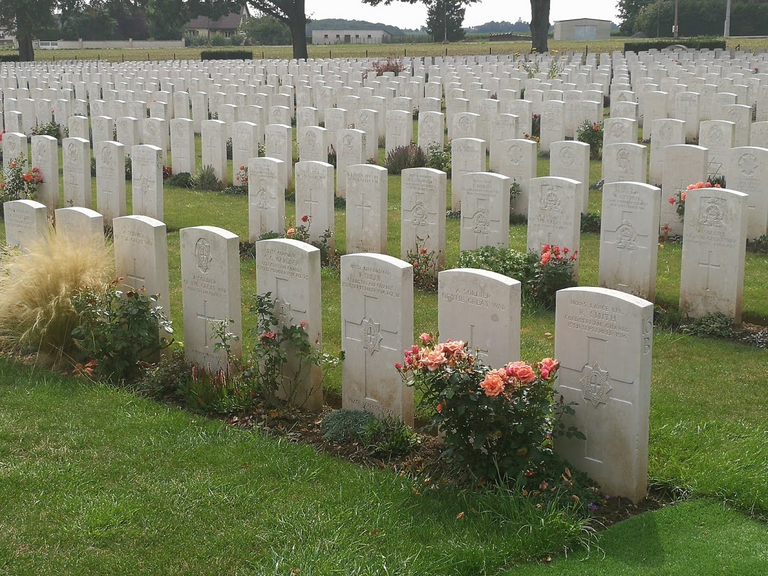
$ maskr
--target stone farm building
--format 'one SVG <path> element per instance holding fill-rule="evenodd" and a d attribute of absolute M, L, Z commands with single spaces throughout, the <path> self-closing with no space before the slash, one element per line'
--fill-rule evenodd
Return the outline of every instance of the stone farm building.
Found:
<path fill-rule="evenodd" d="M 602 40 L 610 38 L 611 25 L 611 21 L 587 18 L 575 19 L 556 21 L 554 25 L 554 39 L 560 41 L 567 41 Z"/>
<path fill-rule="evenodd" d="M 372 30 L 312 30 L 312 44 L 377 44 L 388 43 L 392 41 L 393 35 L 388 31 L 381 29 L 376 29 Z"/>
<path fill-rule="evenodd" d="M 240 25 L 251 16 L 244 5 L 239 11 L 230 13 L 216 20 L 203 16 L 196 17 L 185 24 L 184 29 L 186 35 L 193 36 L 200 36 L 209 38 L 215 34 L 220 34 L 228 38 L 236 34 Z"/>

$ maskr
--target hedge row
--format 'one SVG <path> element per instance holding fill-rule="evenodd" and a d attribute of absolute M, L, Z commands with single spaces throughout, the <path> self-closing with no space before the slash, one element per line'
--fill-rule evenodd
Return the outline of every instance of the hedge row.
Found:
<path fill-rule="evenodd" d="M 245 50 L 241 49 L 239 50 L 205 50 L 201 51 L 201 60 L 249 60 L 253 59 L 253 52 L 250 50 Z"/>
<path fill-rule="evenodd" d="M 661 50 L 673 46 L 682 45 L 689 49 L 721 49 L 726 50 L 726 40 L 704 39 L 686 39 L 671 39 L 655 41 L 631 42 L 625 42 L 624 47 L 624 52 L 636 52 L 647 51 L 653 49 Z"/>
<path fill-rule="evenodd" d="M 17 53 L 15 54 L 8 54 L 0 55 L 0 62 L 19 62 L 19 54 Z"/>

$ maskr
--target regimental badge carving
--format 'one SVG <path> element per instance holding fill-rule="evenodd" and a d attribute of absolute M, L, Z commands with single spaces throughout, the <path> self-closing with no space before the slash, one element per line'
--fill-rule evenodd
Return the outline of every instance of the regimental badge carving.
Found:
<path fill-rule="evenodd" d="M 624 126 L 619 122 L 613 122 L 610 131 L 612 137 L 617 140 L 623 138 L 624 134 Z"/>
<path fill-rule="evenodd" d="M 263 187 L 254 195 L 255 205 L 260 209 L 265 210 L 271 208 L 272 204 L 271 201 L 271 197 L 267 191 Z"/>
<path fill-rule="evenodd" d="M 709 131 L 709 139 L 715 143 L 721 144 L 724 137 L 723 131 L 721 127 L 716 125 L 711 127 Z"/>
<path fill-rule="evenodd" d="M 365 317 L 362 322 L 361 333 L 362 348 L 368 352 L 371 355 L 380 350 L 380 346 L 382 339 L 380 323 L 369 317 Z"/>
<path fill-rule="evenodd" d="M 560 155 L 560 159 L 562 164 L 569 167 L 573 165 L 575 158 L 574 154 L 571 148 L 566 147 L 561 150 Z"/>
<path fill-rule="evenodd" d="M 581 382 L 582 388 L 583 398 L 592 403 L 595 408 L 602 404 L 607 404 L 608 394 L 613 390 L 609 383 L 609 372 L 602 368 L 597 362 L 593 366 L 585 365 L 582 372 Z"/>
<path fill-rule="evenodd" d="M 348 150 L 352 150 L 352 149 L 354 145 L 354 139 L 352 135 L 348 134 L 346 134 L 343 138 L 343 146 Z"/>
<path fill-rule="evenodd" d="M 562 212 L 562 208 L 561 201 L 557 193 L 558 188 L 549 185 L 545 185 L 542 190 L 542 194 L 540 204 L 540 209 L 543 211 L 558 212 Z"/>
<path fill-rule="evenodd" d="M 474 220 L 474 225 L 472 231 L 476 234 L 490 234 L 490 221 L 488 211 L 484 209 L 479 209 L 475 214 L 473 218 Z"/>
<path fill-rule="evenodd" d="M 623 170 L 628 169 L 630 162 L 630 153 L 628 149 L 624 148 L 620 148 L 616 154 L 616 162 L 619 167 Z"/>
<path fill-rule="evenodd" d="M 205 274 L 209 271 L 212 260 L 210 243 L 203 238 L 199 238 L 195 245 L 195 255 L 198 269 L 204 274 Z"/>
<path fill-rule="evenodd" d="M 516 144 L 509 147 L 508 152 L 508 156 L 511 163 L 516 166 L 520 164 L 522 160 L 522 151 L 519 145 Z"/>
<path fill-rule="evenodd" d="M 725 200 L 711 197 L 702 197 L 700 200 L 700 208 L 699 223 L 704 226 L 715 227 L 723 227 Z"/>
<path fill-rule="evenodd" d="M 752 176 L 756 172 L 758 165 L 757 159 L 752 153 L 747 153 L 740 156 L 738 163 L 741 173 L 745 176 Z"/>
<path fill-rule="evenodd" d="M 411 210 L 412 216 L 411 222 L 415 227 L 426 226 L 429 224 L 427 217 L 428 213 L 427 210 L 422 202 L 417 202 Z"/>
<path fill-rule="evenodd" d="M 624 220 L 615 231 L 616 237 L 615 245 L 618 250 L 634 250 L 636 247 L 635 241 L 636 237 L 636 233 L 630 221 Z"/>
<path fill-rule="evenodd" d="M 672 126 L 667 122 L 663 123 L 660 131 L 660 135 L 663 141 L 670 141 L 672 138 Z"/>

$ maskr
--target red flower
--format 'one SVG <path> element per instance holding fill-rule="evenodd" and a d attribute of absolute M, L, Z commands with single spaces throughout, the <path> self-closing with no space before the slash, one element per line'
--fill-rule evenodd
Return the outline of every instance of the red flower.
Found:
<path fill-rule="evenodd" d="M 304 215 L 301 217 L 301 221 L 305 223 L 309 221 L 309 219 L 308 215 Z"/>

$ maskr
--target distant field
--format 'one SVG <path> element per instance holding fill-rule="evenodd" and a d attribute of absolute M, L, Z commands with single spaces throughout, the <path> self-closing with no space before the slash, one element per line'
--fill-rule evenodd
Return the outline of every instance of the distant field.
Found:
<path fill-rule="evenodd" d="M 376 45 L 335 45 L 327 46 L 313 45 L 309 47 L 309 58 L 334 58 L 395 57 L 412 56 L 416 57 L 435 56 L 459 56 L 526 53 L 530 51 L 530 42 L 491 42 L 483 40 L 447 44 L 437 43 L 386 44 Z M 145 50 L 139 49 L 40 50 L 34 52 L 37 61 L 64 60 L 103 60 L 110 61 L 133 60 L 199 60 L 201 50 L 216 50 L 216 48 L 188 47 L 190 48 Z M 587 42 L 562 42 L 550 41 L 549 50 L 587 52 L 606 52 L 621 51 L 627 38 L 612 38 L 608 40 Z M 256 46 L 252 47 L 222 47 L 221 50 L 233 49 L 244 49 L 251 50 L 255 58 L 280 59 L 290 59 L 293 53 L 290 46 Z M 727 47 L 756 50 L 760 48 L 768 49 L 768 38 L 732 38 L 727 41 Z M 683 45 L 686 39 L 679 39 Z"/>

